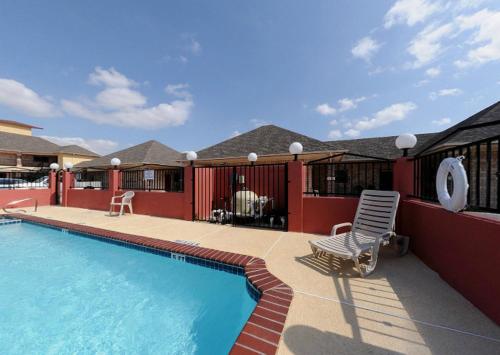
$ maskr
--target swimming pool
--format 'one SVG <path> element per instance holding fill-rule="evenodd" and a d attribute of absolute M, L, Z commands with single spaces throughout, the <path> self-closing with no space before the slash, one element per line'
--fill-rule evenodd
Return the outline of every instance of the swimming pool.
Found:
<path fill-rule="evenodd" d="M 207 262 L 202 266 L 191 261 L 185 262 L 169 257 L 170 253 L 155 253 L 105 242 L 59 229 L 24 222 L 0 225 L 0 353 L 173 353 L 223 354 L 229 351 L 256 305 L 258 296 L 248 283 L 241 269 L 226 266 L 222 268 Z"/>

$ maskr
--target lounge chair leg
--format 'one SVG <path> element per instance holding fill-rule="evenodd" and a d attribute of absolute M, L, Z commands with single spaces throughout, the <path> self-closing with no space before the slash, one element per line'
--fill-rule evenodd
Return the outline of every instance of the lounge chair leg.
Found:
<path fill-rule="evenodd" d="M 133 215 L 133 211 L 132 204 L 130 204 L 128 205 L 130 213 L 132 215 Z"/>
<path fill-rule="evenodd" d="M 358 271 L 361 277 L 364 277 L 365 275 L 359 262 L 359 258 L 358 257 L 354 257 L 356 258 L 353 258 L 353 260 L 355 264 L 356 268 Z"/>
<path fill-rule="evenodd" d="M 312 252 L 314 257 L 317 258 L 319 257 L 318 253 L 317 248 L 311 245 L 310 244 Z"/>

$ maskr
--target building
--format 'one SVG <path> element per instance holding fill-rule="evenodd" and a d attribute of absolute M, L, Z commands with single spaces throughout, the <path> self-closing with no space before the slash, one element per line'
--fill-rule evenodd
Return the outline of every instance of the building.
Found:
<path fill-rule="evenodd" d="M 48 168 L 50 164 L 56 162 L 62 167 L 67 161 L 75 164 L 98 157 L 99 155 L 87 149 L 76 145 L 60 146 L 40 137 L 32 136 L 32 130 L 42 128 L 23 123 L 9 120 L 0 120 L 0 170 L 5 172 L 18 171 L 39 170 L 42 168 Z"/>

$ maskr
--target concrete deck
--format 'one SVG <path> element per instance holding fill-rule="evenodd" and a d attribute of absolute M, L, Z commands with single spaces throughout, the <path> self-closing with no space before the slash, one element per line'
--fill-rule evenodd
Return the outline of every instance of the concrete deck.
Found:
<path fill-rule="evenodd" d="M 108 217 L 105 212 L 73 208 L 51 207 L 40 207 L 36 216 L 168 240 L 180 239 L 200 242 L 200 246 L 261 257 L 266 260 L 269 270 L 293 288 L 295 293 L 279 348 L 279 354 L 355 354 L 360 353 L 383 354 L 393 353 L 416 354 L 500 354 L 500 328 L 483 314 L 412 254 L 401 257 L 395 256 L 391 250 L 383 250 L 375 273 L 364 279 L 358 277 L 351 261 L 343 262 L 334 259 L 334 270 L 330 269 L 327 260 L 317 260 L 312 257 L 307 241 L 320 236 L 242 228 L 137 215 L 117 217 Z"/>

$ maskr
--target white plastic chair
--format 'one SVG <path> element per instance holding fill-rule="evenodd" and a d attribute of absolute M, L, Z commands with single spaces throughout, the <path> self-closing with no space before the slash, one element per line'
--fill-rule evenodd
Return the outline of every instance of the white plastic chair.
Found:
<path fill-rule="evenodd" d="M 361 196 L 353 223 L 343 223 L 332 226 L 331 237 L 313 241 L 309 241 L 314 256 L 329 255 L 331 260 L 332 256 L 336 256 L 344 259 L 352 259 L 357 269 L 362 277 L 366 276 L 374 271 L 377 261 L 380 244 L 388 244 L 391 237 L 396 237 L 394 230 L 395 218 L 400 196 L 398 192 L 394 191 L 363 190 Z M 370 253 L 370 259 L 368 265 L 360 265 L 359 258 L 364 253 Z M 350 227 L 351 231 L 345 233 L 337 234 L 337 229 Z"/>
<path fill-rule="evenodd" d="M 132 201 L 132 200 L 135 195 L 136 194 L 132 191 L 128 191 L 123 194 L 119 196 L 113 196 L 110 205 L 110 213 L 109 211 L 110 216 L 113 214 L 114 206 L 120 206 L 120 210 L 118 215 L 123 215 L 125 211 L 124 212 L 124 208 L 128 206 L 130 214 L 133 214 Z"/>

